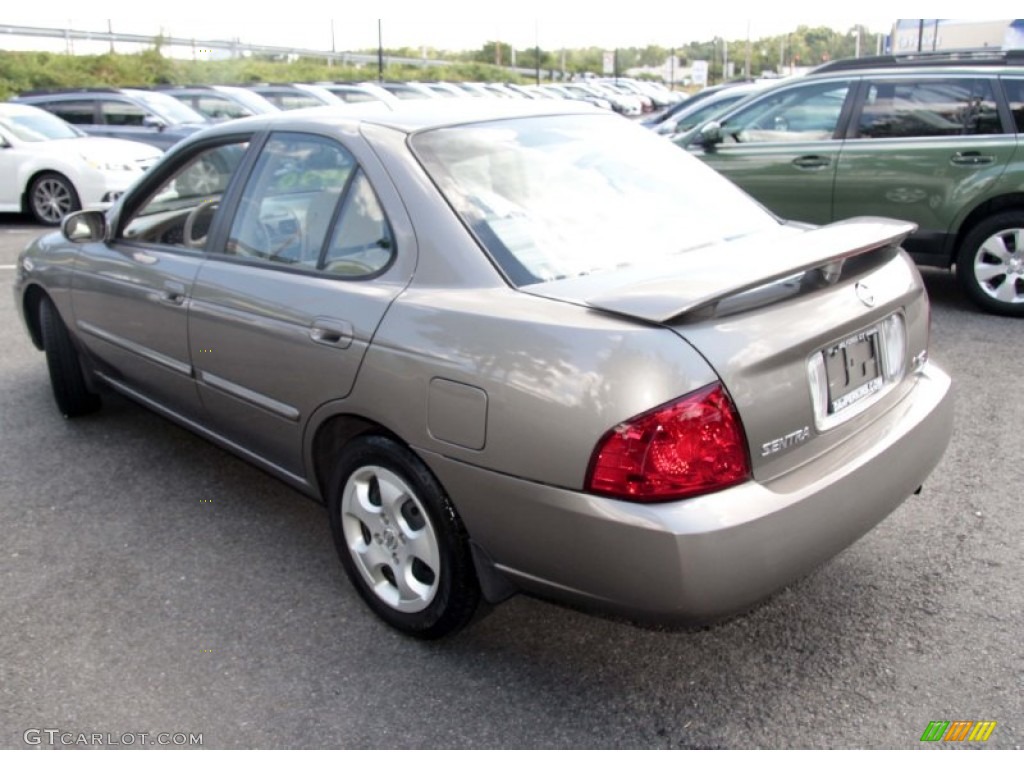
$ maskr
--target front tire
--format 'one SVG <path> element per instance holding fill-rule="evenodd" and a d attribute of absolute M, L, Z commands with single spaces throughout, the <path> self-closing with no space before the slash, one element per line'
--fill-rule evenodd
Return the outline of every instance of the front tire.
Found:
<path fill-rule="evenodd" d="M 39 325 L 47 361 L 53 394 L 59 410 L 66 417 L 71 418 L 88 414 L 98 410 L 101 404 L 100 398 L 88 389 L 82 369 L 78 353 L 64 323 L 50 298 L 43 298 L 39 305 Z"/>
<path fill-rule="evenodd" d="M 56 173 L 44 173 L 35 178 L 30 186 L 28 194 L 28 205 L 31 213 L 39 223 L 50 226 L 59 225 L 66 214 L 81 209 L 80 200 L 72 183 L 63 175 Z"/>
<path fill-rule="evenodd" d="M 963 242 L 956 264 L 957 278 L 968 297 L 980 307 L 992 313 L 1011 316 L 1024 316 L 1024 211 L 1016 210 L 1001 213 L 985 219 L 971 229 Z"/>
<path fill-rule="evenodd" d="M 471 620 L 480 603 L 480 590 L 470 552 L 468 536 L 454 508 L 437 480 L 414 454 L 388 437 L 374 435 L 357 438 L 345 448 L 332 479 L 328 500 L 328 514 L 337 551 L 352 585 L 373 611 L 394 628 L 421 639 L 434 639 L 458 631 Z"/>

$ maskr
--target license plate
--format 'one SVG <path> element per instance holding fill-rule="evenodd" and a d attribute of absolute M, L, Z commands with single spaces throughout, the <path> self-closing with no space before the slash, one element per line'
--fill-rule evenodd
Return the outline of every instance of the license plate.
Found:
<path fill-rule="evenodd" d="M 836 414 L 882 389 L 884 380 L 881 364 L 881 352 L 878 329 L 871 329 L 848 338 L 833 346 L 822 351 L 824 359 L 828 385 L 828 414 Z"/>

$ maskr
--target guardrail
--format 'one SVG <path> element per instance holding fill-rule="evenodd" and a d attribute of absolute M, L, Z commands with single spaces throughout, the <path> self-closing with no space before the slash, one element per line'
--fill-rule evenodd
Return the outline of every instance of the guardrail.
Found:
<path fill-rule="evenodd" d="M 254 54 L 307 57 L 327 59 L 328 63 L 377 64 L 379 56 L 372 54 L 334 51 L 286 46 L 277 46 L 247 43 L 237 40 L 213 40 L 175 36 L 149 35 L 107 31 L 97 31 L 10 25 L 0 25 L 0 35 L 49 38 L 68 41 L 77 40 L 100 42 L 171 46 L 197 49 L 227 51 L 234 57 L 247 53 Z M 419 67 L 448 66 L 464 62 L 424 58 L 400 57 L 384 55 L 384 65 L 394 64 Z M 504 70 L 532 76 L 536 70 L 528 68 L 501 66 Z"/>

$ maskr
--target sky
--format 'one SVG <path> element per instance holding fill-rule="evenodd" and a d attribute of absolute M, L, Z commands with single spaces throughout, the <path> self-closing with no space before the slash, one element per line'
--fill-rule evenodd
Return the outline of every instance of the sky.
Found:
<path fill-rule="evenodd" d="M 898 3 L 864 0 L 857 2 L 818 2 L 767 0 L 675 0 L 636 0 L 604 6 L 593 0 L 561 0 L 557 2 L 462 0 L 396 0 L 374 3 L 372 16 L 352 12 L 352 3 L 327 4 L 322 0 L 286 0 L 282 3 L 223 4 L 210 0 L 179 0 L 145 3 L 134 0 L 100 0 L 87 4 L 77 0 L 49 0 L 35 11 L 30 3 L 17 7 L 9 0 L 0 15 L 0 32 L 4 24 L 106 31 L 108 21 L 115 32 L 170 35 L 201 39 L 234 39 L 252 43 L 331 50 L 341 51 L 376 47 L 379 18 L 385 47 L 431 47 L 443 50 L 479 49 L 487 40 L 500 39 L 522 49 L 536 45 L 550 50 L 591 46 L 610 48 L 658 44 L 666 47 L 719 37 L 731 40 L 754 39 L 793 31 L 798 25 L 827 26 L 844 32 L 857 23 L 865 24 L 872 32 L 888 33 L 897 17 L 908 18 L 924 10 L 948 16 L 964 11 L 964 2 Z M 984 2 L 971 5 L 978 18 L 1001 18 L 1011 16 L 1009 2 Z M 25 48 L 4 35 L 0 35 L 0 48 Z"/>

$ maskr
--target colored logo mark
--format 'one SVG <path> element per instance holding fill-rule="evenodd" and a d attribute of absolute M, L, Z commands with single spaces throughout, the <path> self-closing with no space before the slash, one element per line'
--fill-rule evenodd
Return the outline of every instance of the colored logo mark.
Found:
<path fill-rule="evenodd" d="M 930 721 L 923 733 L 920 740 L 929 742 L 944 741 L 987 741 L 997 725 L 997 721 Z"/>

